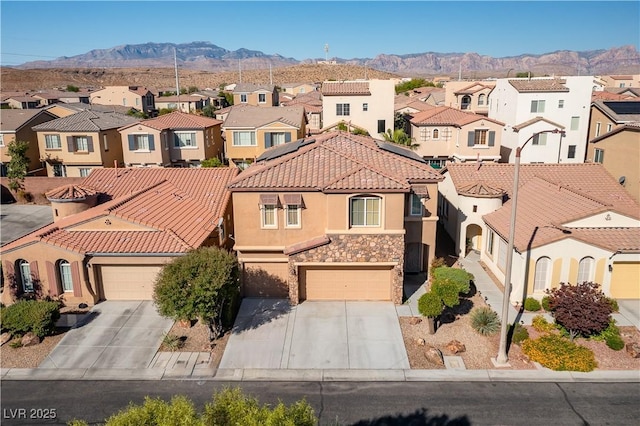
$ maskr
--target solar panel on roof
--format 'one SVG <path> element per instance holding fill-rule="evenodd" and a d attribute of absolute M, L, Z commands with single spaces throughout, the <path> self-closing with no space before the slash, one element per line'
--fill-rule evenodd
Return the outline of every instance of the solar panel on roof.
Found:
<path fill-rule="evenodd" d="M 612 110 L 615 114 L 640 114 L 640 102 L 634 101 L 622 101 L 618 102 L 604 102 L 605 105 Z"/>
<path fill-rule="evenodd" d="M 397 145 L 391 143 L 380 141 L 376 141 L 378 147 L 385 151 L 393 153 L 404 157 L 413 160 L 418 161 L 422 163 L 427 163 L 424 159 L 415 153 L 407 149 L 401 147 Z"/>
<path fill-rule="evenodd" d="M 299 139 L 295 141 L 287 143 L 271 148 L 267 150 L 256 159 L 256 161 L 265 161 L 274 159 L 285 155 L 298 150 L 298 149 L 311 143 L 315 142 L 315 139 Z"/>

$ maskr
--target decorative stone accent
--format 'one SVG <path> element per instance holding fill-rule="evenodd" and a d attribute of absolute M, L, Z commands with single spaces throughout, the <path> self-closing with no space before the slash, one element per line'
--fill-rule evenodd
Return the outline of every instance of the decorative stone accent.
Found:
<path fill-rule="evenodd" d="M 400 234 L 328 234 L 331 243 L 289 256 L 289 294 L 292 305 L 299 303 L 299 280 L 296 263 L 318 262 L 331 263 L 338 263 L 355 262 L 364 263 L 395 262 L 391 272 L 392 280 L 392 301 L 396 304 L 402 304 L 404 273 L 403 269 L 404 263 L 404 235 Z"/>
<path fill-rule="evenodd" d="M 412 325 L 416 325 L 422 322 L 422 319 L 418 317 L 411 317 L 409 320 L 409 324 Z"/>
<path fill-rule="evenodd" d="M 441 351 L 438 349 L 432 346 L 428 346 L 425 350 L 424 355 L 425 357 L 430 363 L 442 366 L 444 366 L 444 359 Z"/>
<path fill-rule="evenodd" d="M 452 340 L 446 345 L 446 349 L 452 353 L 455 354 L 463 352 L 467 351 L 465 345 L 460 342 L 456 340 Z"/>
<path fill-rule="evenodd" d="M 0 335 L 0 346 L 4 345 L 6 343 L 11 340 L 11 335 L 9 332 L 5 332 Z"/>
<path fill-rule="evenodd" d="M 40 338 L 32 332 L 28 332 L 22 337 L 21 342 L 22 346 L 24 347 L 36 345 L 40 343 Z"/>
<path fill-rule="evenodd" d="M 626 346 L 626 352 L 633 358 L 640 358 L 640 344 L 634 342 L 632 343 L 627 343 Z"/>
<path fill-rule="evenodd" d="M 416 338 L 416 343 L 420 346 L 425 346 L 426 343 L 424 339 L 420 338 L 418 338 L 417 340 Z"/>

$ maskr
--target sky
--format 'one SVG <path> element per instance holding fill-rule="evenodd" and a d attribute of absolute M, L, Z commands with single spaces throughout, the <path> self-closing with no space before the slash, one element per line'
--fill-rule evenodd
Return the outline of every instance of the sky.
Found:
<path fill-rule="evenodd" d="M 195 41 L 207 41 L 228 50 L 244 48 L 301 60 L 309 58 L 372 58 L 380 54 L 445 53 L 475 53 L 499 58 L 524 54 L 539 54 L 562 50 L 584 51 L 632 45 L 638 50 L 640 42 L 640 1 L 416 1 L 219 1 L 54 1 L 0 0 L 0 65 L 17 65 L 31 61 L 83 54 L 95 49 L 106 49 L 122 45 L 152 42 L 187 43 Z M 325 45 L 330 47 L 327 55 Z"/>

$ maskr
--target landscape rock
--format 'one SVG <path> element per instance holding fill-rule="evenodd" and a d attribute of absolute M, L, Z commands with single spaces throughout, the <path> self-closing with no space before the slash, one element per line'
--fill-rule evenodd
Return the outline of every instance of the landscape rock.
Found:
<path fill-rule="evenodd" d="M 465 345 L 460 342 L 456 340 L 452 340 L 446 345 L 446 349 L 452 353 L 455 354 L 463 352 L 467 351 Z"/>
<path fill-rule="evenodd" d="M 637 342 L 633 342 L 631 343 L 627 343 L 626 346 L 626 350 L 629 355 L 633 358 L 640 358 L 640 344 L 636 343 Z"/>
<path fill-rule="evenodd" d="M 418 317 L 411 317 L 409 320 L 409 324 L 414 325 L 416 325 L 422 322 L 422 319 Z"/>
<path fill-rule="evenodd" d="M 424 339 L 420 338 L 419 337 L 416 341 L 416 343 L 420 346 L 425 346 L 426 343 Z"/>
<path fill-rule="evenodd" d="M 430 363 L 442 366 L 444 366 L 444 359 L 441 351 L 434 347 L 430 346 L 425 349 L 424 354 L 425 357 Z"/>
<path fill-rule="evenodd" d="M 6 343 L 11 340 L 11 335 L 9 332 L 5 332 L 0 335 L 0 346 L 4 345 Z"/>
<path fill-rule="evenodd" d="M 33 346 L 39 344 L 41 340 L 38 336 L 31 332 L 28 332 L 22 337 L 21 341 L 21 345 L 24 347 Z"/>

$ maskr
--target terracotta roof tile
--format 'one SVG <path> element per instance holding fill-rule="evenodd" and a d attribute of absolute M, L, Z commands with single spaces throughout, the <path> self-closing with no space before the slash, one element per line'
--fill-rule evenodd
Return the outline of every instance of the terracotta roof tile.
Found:
<path fill-rule="evenodd" d="M 439 106 L 434 108 L 428 109 L 414 114 L 410 121 L 413 125 L 440 125 L 461 126 L 478 121 L 483 120 L 501 125 L 505 124 L 481 115 L 463 111 L 454 108 L 443 106 Z"/>
<path fill-rule="evenodd" d="M 461 195 L 466 195 L 474 197 L 483 198 L 496 198 L 504 196 L 508 192 L 501 188 L 482 182 L 472 182 L 465 185 L 460 186 L 457 191 Z"/>
<path fill-rule="evenodd" d="M 150 119 L 131 124 L 122 128 L 123 129 L 140 124 L 146 126 L 159 130 L 170 129 L 203 129 L 222 124 L 222 121 L 207 117 L 176 111 L 174 112 Z"/>
<path fill-rule="evenodd" d="M 569 88 L 565 87 L 566 80 L 551 78 L 544 79 L 508 80 L 511 85 L 520 93 L 527 92 L 569 92 Z"/>
<path fill-rule="evenodd" d="M 371 95 L 368 82 L 350 81 L 327 81 L 322 84 L 321 92 L 323 96 L 346 95 Z"/>
<path fill-rule="evenodd" d="M 285 247 L 283 251 L 284 254 L 289 256 L 290 255 L 298 253 L 328 244 L 331 242 L 330 238 L 324 234 L 323 236 L 316 237 L 311 239 Z"/>
<path fill-rule="evenodd" d="M 517 132 L 533 124 L 540 122 L 545 122 L 558 129 L 563 129 L 566 127 L 562 125 L 554 122 L 546 118 L 539 116 L 513 126 L 513 130 Z"/>
<path fill-rule="evenodd" d="M 95 196 L 99 193 L 92 188 L 86 186 L 80 185 L 71 184 L 56 188 L 55 188 L 45 193 L 46 198 L 51 201 L 56 200 L 72 200 L 79 201 L 91 197 Z"/>

